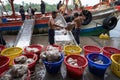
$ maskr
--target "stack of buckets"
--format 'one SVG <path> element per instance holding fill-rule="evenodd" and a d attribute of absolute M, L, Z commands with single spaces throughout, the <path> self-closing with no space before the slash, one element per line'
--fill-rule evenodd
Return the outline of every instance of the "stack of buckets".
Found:
<path fill-rule="evenodd" d="M 72 46 L 74 45 L 66 45 L 68 46 L 64 46 L 64 52 L 66 55 L 65 59 L 64 57 L 64 62 L 66 66 L 67 71 L 67 75 L 72 78 L 75 79 L 79 79 L 82 75 L 88 63 L 87 59 L 84 57 L 80 55 L 80 54 L 82 50 L 79 46 L 74 46 L 76 45 Z M 72 64 L 68 63 L 68 59 L 71 58 L 74 60 L 76 59 L 77 61 L 78 66 L 70 65 Z"/>
<path fill-rule="evenodd" d="M 44 66 L 45 64 L 46 71 L 50 74 L 55 74 L 59 72 L 61 67 L 61 65 L 64 59 L 64 57 L 63 53 L 61 53 L 61 57 L 59 61 L 55 62 L 50 62 L 46 60 L 43 60 Z M 61 50 L 61 46 L 55 45 L 51 45 L 59 49 L 60 52 Z M 45 46 L 45 52 L 46 50 L 47 46 L 46 48 Z"/>
<path fill-rule="evenodd" d="M 51 74 L 55 74 L 59 72 L 61 67 L 61 65 L 64 59 L 64 55 L 62 53 L 61 55 L 61 59 L 57 62 L 49 62 L 45 60 L 43 60 L 44 65 L 45 63 L 46 71 Z"/>
<path fill-rule="evenodd" d="M 66 66 L 68 76 L 69 76 L 74 79 L 79 79 L 82 75 L 88 63 L 87 59 L 84 57 L 79 55 L 71 54 L 72 55 L 68 55 L 64 60 L 64 62 Z M 71 65 L 67 62 L 69 58 L 76 59 L 77 59 L 77 62 L 78 66 L 75 66 Z"/>

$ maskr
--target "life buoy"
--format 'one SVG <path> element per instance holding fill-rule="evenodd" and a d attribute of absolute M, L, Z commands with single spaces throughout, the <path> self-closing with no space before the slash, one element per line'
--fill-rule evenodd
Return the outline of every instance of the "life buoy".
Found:
<path fill-rule="evenodd" d="M 86 25 L 90 23 L 92 19 L 92 15 L 90 11 L 86 10 L 83 10 L 82 12 L 83 14 L 86 18 L 82 24 L 82 25 Z"/>
<path fill-rule="evenodd" d="M 117 24 L 117 18 L 113 16 L 110 16 L 106 18 L 103 20 L 103 28 L 109 30 L 110 30 L 114 29 Z"/>

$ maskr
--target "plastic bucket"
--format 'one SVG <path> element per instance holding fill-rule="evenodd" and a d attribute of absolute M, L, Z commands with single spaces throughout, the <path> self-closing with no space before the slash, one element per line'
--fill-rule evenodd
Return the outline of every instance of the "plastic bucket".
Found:
<path fill-rule="evenodd" d="M 4 49 L 1 53 L 1 55 L 6 56 L 10 58 L 10 62 L 9 65 L 12 65 L 13 63 L 14 58 L 15 58 L 21 55 L 22 53 L 22 48 L 18 47 L 11 47 L 13 48 L 8 48 Z"/>
<path fill-rule="evenodd" d="M 88 67 L 89 71 L 95 75 L 100 76 L 104 76 L 104 74 L 106 70 L 109 66 L 111 64 L 111 60 L 107 57 L 101 54 L 91 53 L 87 55 L 88 63 Z M 96 63 L 95 60 L 99 61 L 100 60 L 104 63 L 100 64 L 102 63 Z"/>
<path fill-rule="evenodd" d="M 59 72 L 61 67 L 61 65 L 64 59 L 64 55 L 62 53 L 61 55 L 61 59 L 57 62 L 49 62 L 44 60 L 43 63 L 45 64 L 46 70 L 48 73 L 54 74 Z"/>
<path fill-rule="evenodd" d="M 33 53 L 37 54 L 38 58 L 39 61 L 39 57 L 41 53 L 43 47 L 42 46 L 37 44 L 32 44 L 34 45 L 31 45 L 24 48 L 24 52 L 27 53 Z M 27 47 L 32 48 L 37 48 L 39 50 L 37 52 L 27 51 L 27 48 L 26 50 Z"/>
<path fill-rule="evenodd" d="M 101 53 L 101 49 L 99 47 L 90 45 L 87 45 L 83 47 L 84 53 L 85 58 L 89 53 Z"/>
<path fill-rule="evenodd" d="M 9 69 L 9 65 L 10 59 L 8 57 L 4 56 L 0 56 L 0 75 Z"/>
<path fill-rule="evenodd" d="M 120 77 L 120 70 L 119 72 L 120 68 L 120 54 L 115 54 L 111 55 L 112 64 L 111 65 L 111 71 L 116 75 L 119 77 Z"/>
<path fill-rule="evenodd" d="M 53 45 L 49 45 L 44 48 L 45 52 L 48 46 L 52 46 L 58 48 L 59 51 L 62 51 L 62 47 L 58 45 L 54 44 Z"/>
<path fill-rule="evenodd" d="M 109 59 L 111 55 L 115 53 L 120 53 L 120 50 L 116 48 L 110 47 L 106 47 L 108 46 L 102 48 L 103 54 L 104 55 L 108 57 Z"/>
<path fill-rule="evenodd" d="M 28 64 L 28 67 L 30 71 L 34 71 L 36 63 L 36 62 L 38 58 L 36 54 L 21 54 L 27 57 L 27 58 L 31 58 L 35 61 L 33 62 Z M 13 63 L 14 64 L 16 64 L 14 60 Z"/>
<path fill-rule="evenodd" d="M 70 77 L 75 78 L 80 78 L 82 75 L 84 71 L 84 70 L 86 67 L 88 63 L 87 59 L 86 58 L 79 55 L 68 55 L 64 60 L 65 66 L 66 64 L 67 72 L 67 73 Z M 70 65 L 67 61 L 69 58 L 76 59 L 77 59 L 77 64 L 81 67 L 78 67 Z"/>
<path fill-rule="evenodd" d="M 74 45 L 67 45 L 65 46 L 64 47 L 64 51 L 65 55 L 78 54 L 78 56 L 81 52 L 82 50 L 83 49 L 78 46 Z"/>

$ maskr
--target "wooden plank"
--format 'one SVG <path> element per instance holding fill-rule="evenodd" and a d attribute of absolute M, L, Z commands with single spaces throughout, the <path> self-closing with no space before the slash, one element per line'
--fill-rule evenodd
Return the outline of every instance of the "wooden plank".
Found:
<path fill-rule="evenodd" d="M 29 46 L 30 44 L 33 31 L 35 20 L 33 19 L 29 19 L 31 20 L 25 20 L 24 23 L 21 28 L 19 32 L 16 40 L 14 46 L 24 48 L 25 46 Z"/>

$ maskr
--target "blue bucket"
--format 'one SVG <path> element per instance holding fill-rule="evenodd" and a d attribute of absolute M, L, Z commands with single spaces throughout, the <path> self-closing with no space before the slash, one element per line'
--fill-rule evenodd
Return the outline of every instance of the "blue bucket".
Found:
<path fill-rule="evenodd" d="M 104 76 L 104 74 L 106 70 L 109 66 L 111 64 L 111 60 L 105 56 L 101 54 L 92 53 L 87 55 L 88 63 L 88 67 L 89 71 L 95 75 L 100 76 Z M 100 61 L 102 61 L 102 63 L 96 63 L 95 60 Z"/>
<path fill-rule="evenodd" d="M 44 60 L 43 63 L 45 64 L 46 70 L 48 73 L 54 74 L 59 72 L 61 67 L 61 65 L 64 59 L 64 55 L 62 53 L 61 55 L 61 59 L 57 62 L 48 62 Z"/>
<path fill-rule="evenodd" d="M 7 22 L 7 18 L 2 18 L 2 22 L 5 23 Z"/>

